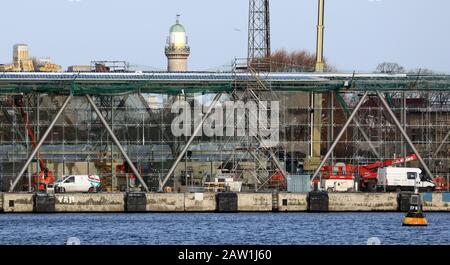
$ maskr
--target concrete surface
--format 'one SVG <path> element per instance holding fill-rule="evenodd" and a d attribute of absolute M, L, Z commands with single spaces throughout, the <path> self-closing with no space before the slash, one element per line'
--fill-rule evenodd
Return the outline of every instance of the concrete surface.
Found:
<path fill-rule="evenodd" d="M 184 202 L 184 207 L 186 212 L 212 212 L 216 211 L 217 207 L 216 202 L 216 194 L 214 193 L 185 193 Z"/>
<path fill-rule="evenodd" d="M 238 193 L 238 211 L 251 212 L 272 211 L 272 194 L 270 193 Z"/>
<path fill-rule="evenodd" d="M 183 212 L 185 209 L 185 203 L 184 201 L 185 197 L 184 193 L 147 193 L 147 211 L 154 212 Z"/>
<path fill-rule="evenodd" d="M 384 211 L 397 211 L 397 193 L 329 193 L 329 211 L 333 212 L 334 211 L 338 212 L 341 211 L 365 211 L 369 212 Z"/>
<path fill-rule="evenodd" d="M 450 193 L 424 193 L 422 194 L 423 204 L 423 210 L 426 211 L 450 211 Z"/>
<path fill-rule="evenodd" d="M 55 195 L 55 212 L 124 212 L 124 193 L 94 193 L 90 194 L 78 193 L 59 193 Z"/>
<path fill-rule="evenodd" d="M 216 193 L 146 193 L 146 200 L 145 211 L 150 212 L 215 212 L 217 208 Z M 92 194 L 82 193 L 57 193 L 55 197 L 55 212 L 125 212 L 124 193 L 96 193 Z M 329 193 L 329 212 L 338 212 L 351 211 L 358 212 L 397 211 L 397 193 Z M 272 193 L 237 193 L 238 205 L 238 211 L 245 212 L 272 212 Z M 10 213 L 15 212 L 34 212 L 33 194 L 25 193 L 0 193 L 0 212 Z M 302 212 L 307 211 L 307 193 L 278 193 L 278 212 Z M 424 211 L 450 211 L 450 193 L 423 193 Z"/>
<path fill-rule="evenodd" d="M 5 213 L 18 212 L 24 212 L 28 213 L 33 212 L 33 200 L 34 194 L 24 193 L 4 193 L 3 196 L 3 209 Z"/>
<path fill-rule="evenodd" d="M 278 210 L 281 212 L 300 212 L 307 211 L 307 193 L 279 193 L 278 202 Z"/>

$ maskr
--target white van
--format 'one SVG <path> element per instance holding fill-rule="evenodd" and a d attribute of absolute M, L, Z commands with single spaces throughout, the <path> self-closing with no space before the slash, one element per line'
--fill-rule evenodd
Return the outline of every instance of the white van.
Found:
<path fill-rule="evenodd" d="M 101 181 L 99 176 L 93 175 L 67 175 L 62 180 L 58 181 L 54 184 L 54 188 L 55 192 L 96 192 L 100 190 Z"/>
<path fill-rule="evenodd" d="M 413 190 L 416 185 L 420 191 L 426 191 L 430 192 L 435 189 L 435 185 L 430 179 L 426 178 L 421 174 L 422 170 L 418 168 L 412 168 L 390 167 L 383 168 L 379 168 L 378 170 L 377 185 L 379 190 L 383 190 L 385 188 L 390 191 L 395 190 L 395 191 L 404 190 Z"/>

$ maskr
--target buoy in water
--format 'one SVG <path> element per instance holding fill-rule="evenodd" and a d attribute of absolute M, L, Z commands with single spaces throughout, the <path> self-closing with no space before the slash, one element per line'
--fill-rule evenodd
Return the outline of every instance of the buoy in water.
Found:
<path fill-rule="evenodd" d="M 403 220 L 403 226 L 427 226 L 428 224 L 427 220 L 424 215 L 422 211 L 422 203 L 421 201 L 420 194 L 412 194 L 411 197 L 410 204 L 410 208 L 408 212 Z"/>
<path fill-rule="evenodd" d="M 427 226 L 428 224 L 427 220 L 424 215 L 423 213 L 416 213 L 408 212 L 408 213 L 403 220 L 403 226 Z"/>

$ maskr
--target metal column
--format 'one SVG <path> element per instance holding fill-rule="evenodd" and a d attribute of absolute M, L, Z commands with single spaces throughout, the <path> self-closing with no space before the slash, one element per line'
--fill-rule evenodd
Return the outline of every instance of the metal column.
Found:
<path fill-rule="evenodd" d="M 69 95 L 51 123 L 47 129 L 38 143 L 35 149 L 34 149 L 26 162 L 12 184 L 8 192 L 12 192 L 17 184 L 20 180 L 23 175 L 28 168 L 29 165 L 32 161 L 42 145 L 46 139 L 56 123 L 58 119 L 62 114 L 64 110 L 67 106 L 73 96 Z"/>
<path fill-rule="evenodd" d="M 329 106 L 328 115 L 329 119 L 328 119 L 327 144 L 327 149 L 329 149 L 332 142 L 334 138 L 334 94 L 335 93 L 331 92 L 329 94 Z M 334 162 L 334 153 L 332 153 L 330 157 L 332 165 Z"/>
<path fill-rule="evenodd" d="M 416 155 L 419 161 L 424 168 L 425 171 L 429 177 L 433 178 L 433 175 L 424 161 L 417 150 L 399 121 L 389 106 L 384 97 L 378 90 L 377 94 L 381 101 L 383 105 L 389 114 L 407 142 L 413 151 Z"/>
<path fill-rule="evenodd" d="M 191 144 L 199 132 L 201 128 L 202 128 L 205 121 L 209 116 L 212 111 L 219 100 L 222 94 L 220 93 L 215 96 L 215 97 L 207 111 L 189 139 L 180 153 L 172 166 L 162 182 L 160 184 L 159 190 L 161 191 L 176 168 Z"/>
<path fill-rule="evenodd" d="M 134 165 L 117 138 L 98 108 L 97 107 L 92 99 L 89 95 L 86 95 L 86 97 L 103 124 L 107 130 L 114 142 L 117 146 L 127 162 L 130 167 L 135 175 L 139 180 L 142 185 L 147 192 L 149 192 L 149 190 L 146 184 L 142 178 L 140 174 Z"/>
<path fill-rule="evenodd" d="M 315 71 L 318 72 L 323 72 L 325 67 L 323 52 L 324 38 L 324 13 L 325 5 L 324 0 L 318 0 L 318 15 L 317 32 L 317 36 L 316 57 L 316 62 Z"/>
<path fill-rule="evenodd" d="M 368 91 L 366 91 L 355 108 L 339 133 L 328 151 L 318 167 L 314 173 L 312 179 L 313 180 L 316 178 L 320 171 L 327 161 L 329 157 L 332 153 L 334 149 L 350 124 L 358 111 L 364 102 L 368 95 Z"/>

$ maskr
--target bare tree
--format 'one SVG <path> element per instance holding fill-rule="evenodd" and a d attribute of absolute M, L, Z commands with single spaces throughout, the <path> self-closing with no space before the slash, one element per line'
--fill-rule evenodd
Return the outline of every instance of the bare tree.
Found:
<path fill-rule="evenodd" d="M 274 52 L 269 59 L 271 66 L 271 70 L 274 72 L 311 72 L 315 70 L 316 59 L 316 55 L 308 52 L 304 50 L 289 52 L 283 49 L 281 49 Z M 325 67 L 326 71 L 335 70 L 325 60 Z"/>
<path fill-rule="evenodd" d="M 446 92 L 418 92 L 419 97 L 423 97 L 428 99 L 431 106 L 438 107 L 450 106 L 450 94 Z M 418 82 L 419 80 L 420 82 L 420 78 L 426 76 L 434 75 L 438 75 L 439 74 L 430 69 L 424 68 L 419 68 L 421 69 L 416 69 L 408 71 L 408 74 L 413 75 L 417 75 Z"/>
<path fill-rule="evenodd" d="M 430 69 L 424 68 L 419 68 L 421 69 L 416 69 L 410 70 L 409 69 L 408 74 L 417 75 L 432 75 L 436 74 L 435 71 L 434 71 Z"/>
<path fill-rule="evenodd" d="M 376 72 L 380 73 L 389 74 L 400 74 L 405 72 L 405 71 L 404 67 L 403 67 L 397 63 L 389 62 L 383 62 L 378 65 L 376 69 Z"/>

